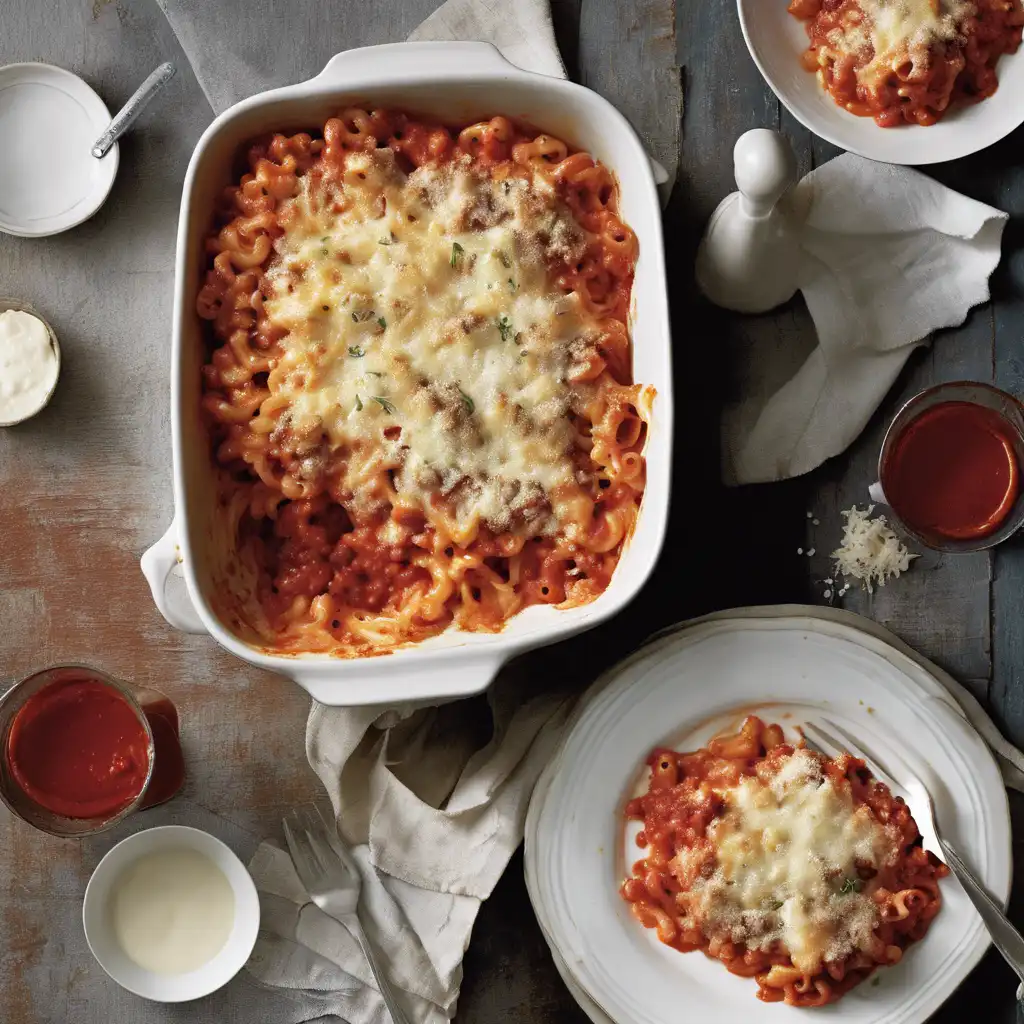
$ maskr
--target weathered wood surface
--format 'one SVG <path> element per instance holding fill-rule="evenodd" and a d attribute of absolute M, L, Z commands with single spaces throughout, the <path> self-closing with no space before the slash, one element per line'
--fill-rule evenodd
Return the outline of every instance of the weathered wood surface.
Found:
<path fill-rule="evenodd" d="M 14 679 L 44 664 L 78 659 L 168 691 L 181 709 L 190 777 L 185 798 L 168 805 L 166 816 L 220 832 L 242 852 L 275 829 L 284 810 L 318 791 L 302 751 L 306 701 L 297 687 L 239 664 L 208 641 L 172 632 L 154 610 L 136 563 L 143 549 L 162 532 L 171 512 L 167 389 L 173 240 L 181 180 L 192 147 L 211 111 L 163 17 L 151 0 L 4 0 L 0 5 L 0 63 L 42 59 L 82 73 L 115 108 L 157 62 L 176 59 L 181 76 L 123 145 L 121 172 L 109 203 L 93 221 L 56 240 L 27 241 L 0 236 L 0 292 L 32 301 L 52 320 L 62 340 L 66 368 L 52 408 L 31 424 L 0 434 L 0 679 Z M 671 538 L 651 584 L 597 644 L 580 638 L 535 658 L 537 671 L 585 682 L 654 629 L 673 620 L 732 605 L 822 599 L 826 552 L 836 545 L 839 510 L 864 499 L 881 430 L 903 397 L 934 381 L 968 376 L 1019 388 L 1024 261 L 1018 254 L 994 281 L 995 301 L 912 359 L 889 399 L 851 452 L 803 480 L 730 492 L 718 486 L 718 415 L 740 376 L 745 345 L 810 345 L 808 314 L 799 302 L 772 318 L 729 318 L 700 304 L 692 292 L 692 259 L 704 220 L 731 187 L 731 149 L 738 134 L 754 126 L 781 127 L 793 141 L 805 172 L 833 154 L 783 111 L 746 54 L 732 0 L 677 0 L 629 0 L 552 0 L 557 34 L 570 74 L 610 98 L 631 118 L 660 162 L 679 173 L 665 223 L 675 331 L 679 426 Z M 227 1024 L 227 1005 L 209 1000 L 180 1011 L 148 1005 L 118 990 L 92 962 L 80 931 L 80 899 L 91 868 L 122 832 L 84 843 L 49 841 L 0 813 L 0 1019 L 6 1024 L 138 1024 L 175 1020 Z M 971 684 L 1018 742 L 1024 739 L 1024 625 L 1020 617 L 1024 541 L 987 556 L 927 565 L 868 604 L 851 594 L 847 605 L 875 616 Z M 518 855 L 480 916 L 467 957 L 458 1024 L 583 1024 L 586 1020 L 558 978 L 526 899 Z M 340 2 L 330 26 L 303 21 L 306 4 L 281 1 L 290 29 L 302 22 L 304 35 L 268 73 L 268 82 L 291 80 L 301 46 L 323 57 L 346 46 L 402 38 L 438 1 Z M 1024 188 L 1019 135 L 987 154 L 935 172 L 940 179 L 1014 212 L 1006 247 L 1020 246 Z M 983 1004 L 986 1022 L 1013 1021 L 1014 980 L 993 953 L 935 1020 L 955 1024 Z M 231 25 L 244 0 L 218 0 Z M 798 546 L 817 548 L 815 559 L 797 557 Z M 1019 887 L 1012 911 L 1019 921 L 1024 891 Z M 810 539 L 807 509 L 821 520 Z"/>

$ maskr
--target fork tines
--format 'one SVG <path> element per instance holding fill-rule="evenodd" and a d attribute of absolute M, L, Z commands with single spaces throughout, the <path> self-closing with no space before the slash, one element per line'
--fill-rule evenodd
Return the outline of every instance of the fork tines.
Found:
<path fill-rule="evenodd" d="M 809 745 L 830 757 L 836 757 L 844 751 L 863 761 L 874 777 L 892 790 L 897 790 L 902 788 L 884 762 L 860 740 L 854 739 L 847 730 L 831 719 L 823 717 L 803 723 L 802 731 Z"/>
<path fill-rule="evenodd" d="M 283 820 L 285 838 L 299 877 L 307 889 L 314 887 L 316 880 L 326 875 L 351 874 L 352 867 L 342 850 L 341 843 L 331 836 L 331 832 L 318 809 L 297 808 L 292 810 Z"/>

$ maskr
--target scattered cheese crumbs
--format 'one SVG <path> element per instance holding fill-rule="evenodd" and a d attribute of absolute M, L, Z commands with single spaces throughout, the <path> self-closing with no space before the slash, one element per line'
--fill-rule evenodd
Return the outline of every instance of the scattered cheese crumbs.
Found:
<path fill-rule="evenodd" d="M 874 504 L 861 511 L 856 505 L 842 513 L 846 521 L 842 544 L 832 555 L 838 574 L 860 580 L 868 592 L 873 592 L 874 584 L 882 586 L 891 578 L 897 578 L 910 567 L 911 560 L 919 556 L 911 553 L 888 527 L 884 515 L 871 520 Z M 839 593 L 841 597 L 849 588 L 848 582 Z"/>

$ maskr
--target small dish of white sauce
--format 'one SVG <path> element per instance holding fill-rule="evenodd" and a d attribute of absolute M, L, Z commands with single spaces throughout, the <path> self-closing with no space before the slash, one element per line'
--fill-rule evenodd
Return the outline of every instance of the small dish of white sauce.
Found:
<path fill-rule="evenodd" d="M 28 307 L 6 300 L 0 300 L 0 427 L 14 425 L 25 421 L 45 407 L 55 390 L 60 372 L 60 350 L 55 334 L 47 323 Z"/>
<path fill-rule="evenodd" d="M 184 974 L 201 968 L 218 955 L 229 937 L 235 918 L 234 893 L 225 875 L 209 857 L 189 847 L 169 847 L 143 856 L 127 867 L 113 883 L 109 906 L 115 938 L 128 957 L 143 969 L 160 974 Z"/>
<path fill-rule="evenodd" d="M 223 986 L 240 970 L 252 952 L 259 926 L 259 904 L 254 884 L 244 866 L 226 845 L 204 831 L 178 826 L 167 826 L 136 833 L 113 848 L 101 861 L 87 886 L 83 914 L 86 938 L 97 961 L 114 981 L 135 994 L 160 1002 L 179 1002 L 199 998 Z"/>

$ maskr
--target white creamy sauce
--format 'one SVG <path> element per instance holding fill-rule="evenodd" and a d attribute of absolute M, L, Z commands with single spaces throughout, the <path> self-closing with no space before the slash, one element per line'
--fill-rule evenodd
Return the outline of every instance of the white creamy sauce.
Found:
<path fill-rule="evenodd" d="M 45 404 L 56 383 L 59 369 L 58 361 L 46 326 L 37 316 L 18 310 L 8 310 L 0 314 L 0 423 L 13 423 L 24 419 L 39 411 Z"/>
<path fill-rule="evenodd" d="M 235 896 L 227 877 L 211 859 L 192 849 L 177 847 L 143 856 L 129 866 L 115 882 L 111 897 L 110 910 L 114 935 L 128 957 L 145 970 L 164 975 L 183 974 L 199 969 L 213 959 L 223 948 L 232 930 L 235 916 Z"/>

